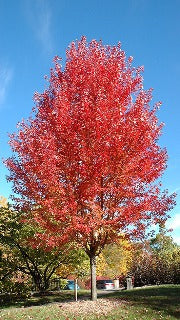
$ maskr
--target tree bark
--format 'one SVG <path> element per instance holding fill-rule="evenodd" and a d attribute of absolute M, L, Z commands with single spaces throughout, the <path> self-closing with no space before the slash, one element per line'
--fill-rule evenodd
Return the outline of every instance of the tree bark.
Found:
<path fill-rule="evenodd" d="M 91 299 L 92 301 L 96 301 L 97 300 L 97 296 L 96 281 L 96 257 L 93 253 L 90 257 L 90 261 L 91 273 Z"/>

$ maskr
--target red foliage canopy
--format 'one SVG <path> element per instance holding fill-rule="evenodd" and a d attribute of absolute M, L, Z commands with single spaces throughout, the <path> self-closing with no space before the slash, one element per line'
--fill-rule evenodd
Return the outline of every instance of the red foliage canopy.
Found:
<path fill-rule="evenodd" d="M 34 218 L 46 231 L 42 236 L 54 245 L 67 240 L 69 236 L 74 237 L 85 245 L 86 250 L 91 247 L 95 252 L 107 242 L 112 240 L 119 234 L 125 234 L 135 236 L 141 235 L 149 224 L 163 222 L 166 218 L 166 213 L 174 205 L 174 195 L 168 196 L 167 191 L 161 193 L 159 184 L 155 182 L 162 174 L 166 167 L 167 153 L 159 147 L 157 142 L 163 125 L 158 123 L 156 112 L 160 104 L 150 107 L 151 90 L 143 91 L 143 79 L 141 75 L 143 68 L 132 68 L 132 58 L 127 59 L 119 44 L 115 46 L 105 46 L 100 42 L 93 40 L 88 44 L 84 36 L 80 41 L 71 44 L 67 52 L 66 66 L 63 70 L 59 62 L 60 58 L 55 57 L 55 67 L 51 71 L 48 88 L 41 94 L 35 94 L 35 100 L 34 117 L 20 124 L 18 133 L 11 136 L 10 142 L 15 156 L 7 160 L 6 164 L 10 171 L 9 180 L 13 181 L 15 193 L 20 195 L 16 202 L 22 210 L 31 211 Z"/>

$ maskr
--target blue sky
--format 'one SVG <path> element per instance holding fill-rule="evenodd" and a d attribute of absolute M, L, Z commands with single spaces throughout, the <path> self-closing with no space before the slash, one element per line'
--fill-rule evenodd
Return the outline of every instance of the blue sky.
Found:
<path fill-rule="evenodd" d="M 176 242 L 180 243 L 180 149 L 179 145 L 180 137 L 180 105 L 179 101 L 180 79 L 180 0 L 174 0 L 100 0 L 15 0 L 0 0 L 0 127 L 0 158 L 7 158 L 11 153 L 8 143 L 7 133 L 13 133 L 16 129 L 16 123 L 29 116 L 33 105 L 33 94 L 37 91 L 42 92 L 45 87 L 44 75 L 48 74 L 52 64 L 52 60 L 55 55 L 60 55 L 65 61 L 65 50 L 72 40 L 79 39 L 83 35 L 87 36 L 88 42 L 92 39 L 102 39 L 104 44 L 115 45 L 119 40 L 127 56 L 134 56 L 134 66 L 144 65 L 145 69 L 144 76 L 144 87 L 148 89 L 150 87 L 154 88 L 153 101 L 162 101 L 163 105 L 158 114 L 159 120 L 166 123 L 159 143 L 167 148 L 169 156 L 168 167 L 162 179 L 164 189 L 168 188 L 170 193 L 177 191 L 177 205 L 170 213 L 172 218 L 167 223 L 167 227 L 174 227 L 173 236 Z M 0 163 L 0 194 L 9 197 L 11 190 L 11 185 L 6 182 L 5 176 L 7 172 L 2 163 Z"/>

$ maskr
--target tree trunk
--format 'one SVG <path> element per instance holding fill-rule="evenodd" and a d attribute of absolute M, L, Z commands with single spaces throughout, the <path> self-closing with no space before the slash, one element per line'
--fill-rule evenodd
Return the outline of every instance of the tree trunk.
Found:
<path fill-rule="evenodd" d="M 96 301 L 97 300 L 97 296 L 96 281 L 96 257 L 93 253 L 90 257 L 90 261 L 91 273 L 91 299 L 92 301 Z"/>

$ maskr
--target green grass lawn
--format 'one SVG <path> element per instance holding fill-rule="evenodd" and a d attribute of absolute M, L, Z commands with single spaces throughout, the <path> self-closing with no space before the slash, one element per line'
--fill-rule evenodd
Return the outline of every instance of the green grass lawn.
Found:
<path fill-rule="evenodd" d="M 74 293 L 67 291 L 62 292 L 57 295 L 42 297 L 32 297 L 28 299 L 6 304 L 3 305 L 0 311 L 0 320 L 66 320 L 94 320 L 98 319 L 125 320 L 169 320 L 180 319 L 180 285 L 167 285 L 165 286 L 158 286 L 150 287 L 118 292 L 108 293 L 105 295 L 99 295 L 99 302 L 102 303 L 104 298 L 106 299 L 104 305 L 112 301 L 116 301 L 120 304 L 109 311 L 104 312 L 102 307 L 100 314 L 95 314 L 95 303 L 90 305 L 88 313 L 84 314 L 83 313 L 79 314 L 75 312 L 74 304 L 71 303 Z M 88 291 L 79 291 L 79 299 L 86 298 L 90 295 Z M 65 301 L 69 301 L 66 305 L 66 312 L 63 311 L 63 306 Z M 81 308 L 80 301 L 79 303 L 77 309 Z M 88 305 L 89 302 L 83 302 Z"/>

